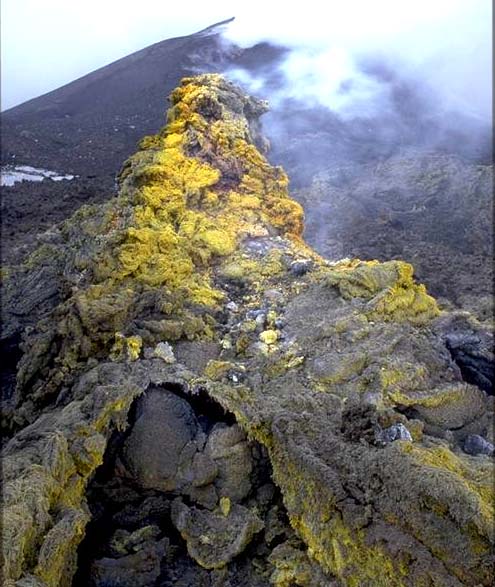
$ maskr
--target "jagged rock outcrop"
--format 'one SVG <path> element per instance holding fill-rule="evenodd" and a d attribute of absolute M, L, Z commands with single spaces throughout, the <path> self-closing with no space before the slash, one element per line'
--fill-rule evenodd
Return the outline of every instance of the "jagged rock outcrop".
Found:
<path fill-rule="evenodd" d="M 493 401 L 479 381 L 489 380 L 492 357 L 488 330 L 467 314 L 441 312 L 425 288 L 414 281 L 412 266 L 397 260 L 384 263 L 350 260 L 328 263 L 303 243 L 303 208 L 288 197 L 286 174 L 264 159 L 258 117 L 267 108 L 215 74 L 185 79 L 172 96 L 166 127 L 156 136 L 145 137 L 121 171 L 119 196 L 102 206 L 85 207 L 57 228 L 50 240 L 21 266 L 7 269 L 4 311 L 5 340 L 24 339 L 14 387 L 8 395 L 3 423 L 10 438 L 5 446 L 4 563 L 7 585 L 51 587 L 73 585 L 250 585 L 446 587 L 490 584 L 493 559 L 493 467 L 482 442 L 493 444 Z M 34 275 L 47 286 L 28 289 Z M 30 312 L 15 309 L 21 295 Z"/>

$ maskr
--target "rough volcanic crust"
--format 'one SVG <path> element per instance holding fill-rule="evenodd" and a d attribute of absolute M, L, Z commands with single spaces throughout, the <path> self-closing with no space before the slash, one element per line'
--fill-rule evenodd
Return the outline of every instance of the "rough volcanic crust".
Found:
<path fill-rule="evenodd" d="M 378 163 L 349 164 L 321 170 L 312 179 L 311 184 L 298 190 L 296 197 L 307 211 L 305 236 L 320 254 L 330 258 L 353 257 L 384 260 L 391 259 L 404 259 L 413 264 L 420 279 L 425 281 L 429 290 L 444 303 L 468 310 L 481 320 L 493 320 L 493 166 L 485 164 L 477 164 L 458 156 L 416 149 L 410 149 Z"/>
<path fill-rule="evenodd" d="M 471 367 L 482 375 L 491 361 L 490 333 L 469 315 L 440 312 L 434 299 L 414 281 L 412 267 L 403 261 L 327 263 L 302 242 L 303 216 L 301 207 L 288 197 L 286 173 L 269 165 L 254 143 L 262 145 L 256 120 L 266 106 L 246 96 L 219 75 L 188 77 L 172 95 L 166 127 L 156 136 L 147 137 L 121 170 L 119 196 L 104 205 L 84 208 L 56 229 L 53 240 L 5 275 L 4 338 L 24 337 L 14 390 L 8 395 L 3 425 L 9 439 L 4 448 L 4 570 L 7 585 L 48 587 L 70 585 L 77 566 L 77 551 L 89 519 L 86 490 L 100 464 L 111 457 L 106 448 L 111 437 L 124 433 L 118 470 L 136 488 L 174 497 L 170 519 L 189 553 L 188 568 L 208 584 L 223 584 L 240 560 L 254 577 L 255 559 L 264 569 L 258 585 L 423 586 L 490 585 L 493 560 L 493 467 L 488 455 L 464 453 L 467 438 L 478 437 L 493 445 L 493 403 L 485 391 L 465 380 L 458 358 L 469 354 Z M 168 450 L 176 443 L 180 454 L 172 470 L 162 465 L 159 452 L 150 459 L 158 474 L 150 477 L 139 467 L 133 435 L 146 439 L 150 431 L 129 416 L 136 397 L 168 393 L 177 388 L 192 407 L 173 399 L 177 419 L 188 423 L 182 437 L 164 437 Z M 245 435 L 267 453 L 295 538 L 285 535 L 284 544 L 255 538 L 269 529 L 259 487 L 235 493 L 248 468 Z M 139 559 L 150 579 L 180 586 L 180 579 L 167 576 L 167 527 L 150 525 L 112 542 L 123 568 Z M 199 397 L 209 397 L 238 421 L 209 430 L 193 407 Z M 105 558 L 94 562 L 96 584 L 99 576 L 115 577 L 116 563 Z M 127 559 L 133 544 L 147 544 L 137 558 Z M 21 296 L 27 311 L 17 309 Z M 256 558 L 248 549 L 259 545 Z"/>

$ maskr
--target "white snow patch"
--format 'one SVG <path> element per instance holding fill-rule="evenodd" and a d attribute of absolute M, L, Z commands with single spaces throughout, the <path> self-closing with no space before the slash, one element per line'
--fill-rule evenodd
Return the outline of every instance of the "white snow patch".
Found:
<path fill-rule="evenodd" d="M 40 169 L 25 165 L 21 165 L 17 166 L 9 166 L 5 167 L 0 170 L 0 186 L 13 186 L 16 182 L 27 181 L 32 181 L 39 182 L 47 178 L 54 180 L 52 181 L 71 180 L 78 176 L 76 176 L 69 174 L 61 174 L 57 172 L 48 170 Z"/>

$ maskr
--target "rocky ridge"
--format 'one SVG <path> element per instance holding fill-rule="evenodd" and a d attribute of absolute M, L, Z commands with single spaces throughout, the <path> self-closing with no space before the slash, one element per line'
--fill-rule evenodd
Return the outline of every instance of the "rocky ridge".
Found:
<path fill-rule="evenodd" d="M 490 585 L 493 560 L 493 397 L 493 358 L 491 333 L 469 313 L 440 311 L 435 300 L 414 280 L 412 267 L 402 261 L 324 260 L 303 242 L 303 208 L 288 196 L 287 175 L 266 161 L 258 118 L 267 108 L 216 74 L 184 79 L 173 93 L 166 127 L 157 135 L 145 137 L 119 174 L 119 195 L 102 205 L 86 206 L 52 231 L 23 265 L 4 268 L 3 340 L 13 349 L 20 337 L 22 353 L 16 371 L 5 376 L 4 444 L 4 569 L 7 586 L 38 587 L 73 585 L 167 585 L 432 586 Z"/>

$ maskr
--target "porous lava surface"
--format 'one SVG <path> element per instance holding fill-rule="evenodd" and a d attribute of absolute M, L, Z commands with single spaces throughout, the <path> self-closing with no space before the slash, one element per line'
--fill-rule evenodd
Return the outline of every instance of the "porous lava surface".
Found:
<path fill-rule="evenodd" d="M 4 269 L 3 340 L 13 364 L 5 373 L 3 428 L 3 567 L 8 587 L 209 586 L 455 587 L 491 584 L 493 564 L 493 395 L 492 332 L 470 312 L 444 310 L 414 278 L 412 266 L 404 261 L 325 260 L 303 241 L 303 208 L 289 196 L 286 172 L 266 161 L 258 118 L 267 108 L 217 74 L 185 78 L 172 95 L 166 126 L 156 135 L 146 136 L 120 171 L 118 195 L 102 204 L 85 206 L 52 230 L 49 238 L 21 263 Z"/>

